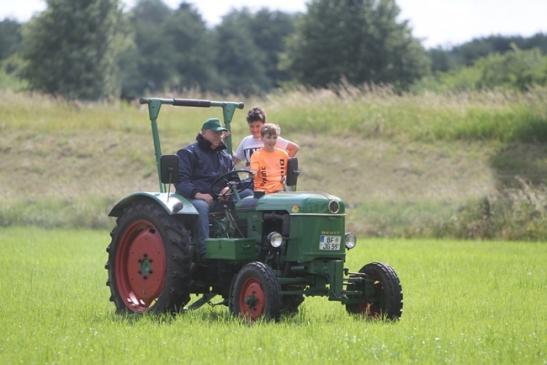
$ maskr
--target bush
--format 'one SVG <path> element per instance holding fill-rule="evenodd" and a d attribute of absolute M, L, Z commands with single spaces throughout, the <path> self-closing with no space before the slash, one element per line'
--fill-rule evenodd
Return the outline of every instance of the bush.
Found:
<path fill-rule="evenodd" d="M 431 77 L 423 80 L 415 86 L 414 90 L 451 91 L 460 91 L 504 89 L 527 91 L 537 86 L 543 86 L 547 84 L 547 58 L 538 49 L 520 50 L 515 48 L 513 51 L 502 54 L 493 54 L 479 59 L 471 66 L 444 73 L 440 73 L 435 77 Z"/>

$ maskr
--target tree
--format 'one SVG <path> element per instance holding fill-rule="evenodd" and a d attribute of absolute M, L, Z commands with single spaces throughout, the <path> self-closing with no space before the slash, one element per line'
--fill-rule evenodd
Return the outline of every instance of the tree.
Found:
<path fill-rule="evenodd" d="M 20 72 L 22 63 L 18 53 L 21 47 L 22 38 L 21 31 L 22 25 L 15 20 L 5 19 L 0 22 L 0 81 L 1 87 L 16 89 L 20 89 L 25 87 L 25 85 L 18 76 Z"/>
<path fill-rule="evenodd" d="M 287 71 L 280 68 L 280 60 L 281 56 L 286 50 L 286 38 L 294 33 L 297 16 L 287 13 L 279 11 L 272 11 L 268 9 L 262 9 L 248 17 L 248 28 L 255 45 L 262 54 L 263 67 L 270 82 L 273 87 L 278 87 L 283 82 L 289 80 L 290 76 Z"/>
<path fill-rule="evenodd" d="M 464 66 L 471 66 L 479 59 L 495 53 L 503 54 L 512 51 L 515 46 L 519 49 L 526 50 L 536 48 L 546 55 L 547 51 L 547 34 L 538 33 L 530 37 L 494 35 L 486 37 L 476 38 L 455 47 L 449 48 L 436 47 L 428 51 L 432 61 L 432 71 L 437 72 L 443 72 L 455 69 Z"/>
<path fill-rule="evenodd" d="M 33 89 L 73 99 L 95 100 L 116 95 L 119 89 L 119 81 L 116 70 L 116 62 L 119 49 L 119 28 L 121 13 L 118 0 L 47 0 L 47 9 L 31 21 L 24 33 L 23 42 L 23 56 L 27 63 L 24 69 L 23 75 Z"/>
<path fill-rule="evenodd" d="M 503 53 L 493 53 L 476 60 L 473 65 L 435 74 L 435 78 L 424 79 L 417 89 L 424 89 L 445 92 L 458 92 L 472 90 L 510 89 L 522 91 L 527 91 L 534 87 L 547 85 L 547 57 L 539 49 L 521 50 L 515 46 L 511 51 Z"/>
<path fill-rule="evenodd" d="M 22 38 L 21 33 L 21 24 L 14 20 L 10 19 L 5 19 L 0 22 L 0 61 L 7 58 L 19 50 Z"/>
<path fill-rule="evenodd" d="M 183 89 L 196 88 L 204 90 L 211 90 L 218 87 L 218 83 L 214 60 L 215 54 L 212 36 L 200 14 L 193 6 L 187 3 L 182 3 L 179 7 L 170 17 L 165 26 L 165 35 L 169 43 L 169 51 L 171 52 L 172 68 L 175 72 L 171 81 L 171 86 L 179 90 Z"/>
<path fill-rule="evenodd" d="M 224 82 L 219 91 L 224 92 L 229 92 L 248 95 L 260 92 L 269 89 L 271 85 L 266 73 L 264 66 L 264 56 L 257 47 L 254 42 L 247 24 L 244 20 L 247 15 L 242 16 L 242 12 L 247 12 L 247 10 L 234 11 L 223 17 L 222 23 L 215 28 L 216 44 L 216 53 L 215 62 L 216 66 L 223 78 Z"/>
<path fill-rule="evenodd" d="M 547 85 L 547 56 L 542 55 L 538 49 L 534 49 L 523 51 L 515 47 L 512 51 L 502 54 L 492 54 L 477 61 L 474 67 L 478 68 L 481 72 L 481 76 L 476 86 L 481 89 L 504 88 L 513 88 L 521 91 L 525 91 L 536 85 Z"/>
<path fill-rule="evenodd" d="M 313 0 L 308 3 L 307 13 L 303 16 L 291 41 L 288 54 L 288 67 L 298 81 L 311 86 L 322 87 L 345 80 L 352 84 L 372 83 L 377 84 L 390 84 L 405 88 L 428 72 L 428 59 L 422 46 L 412 35 L 407 22 L 397 20 L 400 11 L 394 0 Z"/>
<path fill-rule="evenodd" d="M 173 11 L 160 0 L 139 0 L 129 14 L 129 25 L 135 43 L 121 55 L 120 68 L 122 75 L 122 97 L 127 98 L 133 98 L 142 95 L 147 92 L 157 91 L 166 88 L 174 71 L 172 66 L 174 62 L 171 47 L 165 33 L 165 26 Z"/>

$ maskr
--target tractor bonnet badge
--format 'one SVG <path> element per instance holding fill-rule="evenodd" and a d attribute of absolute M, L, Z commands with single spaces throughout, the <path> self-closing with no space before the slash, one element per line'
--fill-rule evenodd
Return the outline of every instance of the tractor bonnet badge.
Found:
<path fill-rule="evenodd" d="M 291 211 L 293 213 L 298 213 L 300 210 L 300 206 L 296 204 L 292 206 Z"/>

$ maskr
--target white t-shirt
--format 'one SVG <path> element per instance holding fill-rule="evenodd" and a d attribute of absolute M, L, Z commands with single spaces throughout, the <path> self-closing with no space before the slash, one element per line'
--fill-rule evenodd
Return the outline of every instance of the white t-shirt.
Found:
<path fill-rule="evenodd" d="M 263 147 L 263 141 L 259 138 L 254 138 L 252 134 L 243 138 L 235 152 L 235 156 L 239 161 L 244 161 L 248 164 L 250 161 L 252 154 Z M 276 146 L 278 148 L 286 151 L 289 143 L 289 141 L 285 139 L 278 135 Z"/>

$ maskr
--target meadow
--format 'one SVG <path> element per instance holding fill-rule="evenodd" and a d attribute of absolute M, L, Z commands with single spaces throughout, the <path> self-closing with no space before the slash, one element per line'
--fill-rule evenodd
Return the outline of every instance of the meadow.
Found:
<path fill-rule="evenodd" d="M 544 242 L 462 241 L 442 240 L 361 239 L 357 248 L 348 255 L 347 266 L 354 270 L 371 261 L 387 262 L 395 268 L 402 282 L 404 293 L 404 312 L 401 320 L 394 323 L 366 320 L 348 315 L 342 305 L 319 298 L 306 298 L 299 314 L 276 323 L 267 322 L 251 325 L 231 317 L 224 306 L 206 307 L 172 317 L 123 318 L 115 314 L 105 282 L 106 244 L 109 238 L 107 230 L 49 230 L 27 227 L 0 228 L 1 266 L 0 289 L 3 299 L 0 303 L 0 364 L 96 364 L 173 363 L 202 364 L 223 363 L 260 364 L 291 363 L 303 364 L 366 363 L 470 364 L 475 363 L 518 364 L 544 364 L 547 360 L 547 309 L 545 305 L 547 289 L 547 250 Z"/>
<path fill-rule="evenodd" d="M 454 94 L 397 94 L 388 89 L 358 89 L 347 86 L 338 89 L 285 91 L 251 99 L 234 96 L 224 98 L 245 101 L 246 109 L 236 112 L 232 125 L 235 146 L 247 132 L 245 113 L 252 105 L 261 105 L 267 110 L 269 121 L 281 123 L 282 135 L 300 144 L 299 160 L 302 172 L 298 190 L 327 191 L 344 199 L 348 206 L 350 229 L 369 236 L 390 237 L 436 237 L 544 240 L 547 235 L 547 88 L 538 88 L 526 93 L 491 91 Z M 124 196 L 136 191 L 158 190 L 147 110 L 145 106 L 119 101 L 96 103 L 70 102 L 40 95 L 1 91 L 0 99 L 0 226 L 27 225 L 54 228 L 109 228 L 108 209 Z M 159 126 L 164 153 L 174 153 L 181 147 L 192 142 L 203 120 L 210 116 L 220 116 L 220 109 L 164 107 L 160 114 Z M 221 98 L 217 96 L 187 93 L 185 97 Z"/>

